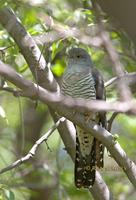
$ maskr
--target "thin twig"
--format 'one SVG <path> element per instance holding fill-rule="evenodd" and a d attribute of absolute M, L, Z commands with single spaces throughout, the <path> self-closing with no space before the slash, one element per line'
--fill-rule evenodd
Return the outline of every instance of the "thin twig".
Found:
<path fill-rule="evenodd" d="M 33 38 L 37 44 L 45 44 L 52 43 L 61 39 L 74 38 L 78 39 L 83 44 L 92 46 L 99 47 L 102 45 L 102 41 L 100 37 L 98 36 L 94 36 L 90 37 L 90 34 L 87 34 L 88 26 L 84 27 L 84 31 L 83 32 L 83 28 L 75 27 L 71 27 L 67 25 L 67 26 L 59 22 L 59 23 L 52 18 L 50 17 L 52 16 L 46 16 L 47 18 L 51 18 L 52 22 L 49 26 L 49 24 L 46 24 L 46 26 L 50 27 L 48 28 L 52 30 L 48 31 L 48 33 L 39 35 L 37 36 L 33 36 Z M 45 21 L 45 23 L 49 20 Z"/>
<path fill-rule="evenodd" d="M 28 153 L 28 154 L 14 162 L 8 166 L 0 170 L 0 174 L 4 173 L 19 166 L 29 160 L 33 157 L 34 157 L 38 148 L 45 140 L 45 143 L 50 136 L 57 128 L 60 124 L 60 123 L 64 121 L 65 119 L 66 118 L 62 117 L 52 126 L 52 128 L 40 138 L 37 140 Z"/>
<path fill-rule="evenodd" d="M 0 87 L 0 91 L 1 90 L 11 93 L 15 96 L 17 96 L 18 90 L 14 88 L 8 87 L 9 86 L 3 87 L 4 86 Z"/>
<path fill-rule="evenodd" d="M 136 72 L 131 72 L 133 73 L 126 73 L 120 77 L 114 77 L 109 80 L 106 82 L 105 82 L 104 86 L 107 87 L 113 84 L 117 84 L 120 79 L 124 80 L 122 81 L 124 82 L 129 86 L 133 94 L 134 93 L 136 92 Z"/>
<path fill-rule="evenodd" d="M 112 126 L 113 122 L 119 113 L 115 112 L 114 112 L 111 117 L 108 121 L 108 125 L 107 129 L 110 133 Z"/>
<path fill-rule="evenodd" d="M 114 77 L 112 78 L 106 82 L 104 83 L 104 87 L 107 87 L 113 84 L 118 78 L 119 77 Z"/>
<path fill-rule="evenodd" d="M 14 45 L 10 45 L 6 47 L 0 47 L 0 51 L 2 52 L 10 48 L 16 46 Z"/>

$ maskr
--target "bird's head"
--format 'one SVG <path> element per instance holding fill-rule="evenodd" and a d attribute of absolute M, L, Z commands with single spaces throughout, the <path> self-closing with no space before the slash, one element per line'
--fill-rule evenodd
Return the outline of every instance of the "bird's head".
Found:
<path fill-rule="evenodd" d="M 68 64 L 69 66 L 73 65 L 71 66 L 76 65 L 83 65 L 85 67 L 89 67 L 93 66 L 91 59 L 87 51 L 81 48 L 73 48 L 69 50 L 68 55 Z"/>

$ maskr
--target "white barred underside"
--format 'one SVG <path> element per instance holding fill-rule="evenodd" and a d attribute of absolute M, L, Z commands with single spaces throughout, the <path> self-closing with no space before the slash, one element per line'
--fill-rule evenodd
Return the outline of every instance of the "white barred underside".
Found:
<path fill-rule="evenodd" d="M 73 97 L 73 98 L 77 98 L 92 99 L 92 100 L 96 99 L 96 95 L 94 83 L 94 80 L 91 73 L 85 74 L 78 73 L 70 74 L 72 73 L 68 73 L 64 74 L 61 90 L 62 94 Z M 90 133 L 86 133 L 84 130 L 77 126 L 76 127 L 77 131 L 77 135 L 79 139 L 80 146 L 81 152 L 83 156 L 89 155 L 91 151 L 92 145 L 91 145 L 93 141 L 94 137 L 92 137 Z M 93 119 L 95 118 L 94 115 L 96 114 L 93 114 Z"/>
<path fill-rule="evenodd" d="M 62 84 L 61 89 L 62 94 L 73 97 L 73 98 L 77 98 L 92 99 L 96 99 L 96 95 L 94 83 L 94 80 L 91 73 L 89 74 L 83 75 L 79 73 L 75 74 L 67 73 L 68 74 L 64 74 L 63 80 Z"/>
<path fill-rule="evenodd" d="M 86 132 L 82 129 L 80 127 L 76 126 L 77 134 L 79 141 L 80 145 L 80 149 L 83 157 L 85 157 L 89 155 L 91 151 L 94 138 L 91 134 Z"/>

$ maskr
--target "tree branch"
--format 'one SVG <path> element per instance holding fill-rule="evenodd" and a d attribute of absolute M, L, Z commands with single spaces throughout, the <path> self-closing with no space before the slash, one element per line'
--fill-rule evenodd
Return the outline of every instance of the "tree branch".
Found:
<path fill-rule="evenodd" d="M 99 199 L 101 196 L 101 199 L 104 199 L 113 200 L 113 195 L 112 194 L 106 186 L 106 185 L 103 181 L 99 173 L 98 174 L 98 170 L 97 172 L 96 170 L 97 182 L 94 183 L 97 185 L 97 186 L 96 188 L 92 190 L 92 187 L 90 190 L 93 195 L 94 199 Z M 102 187 L 101 188 L 99 191 L 100 192 L 98 192 L 97 187 Z"/>
<path fill-rule="evenodd" d="M 46 85 L 48 89 L 52 91 L 56 91 L 57 89 L 57 84 L 49 68 L 46 64 L 46 62 L 43 56 L 40 51 L 35 42 L 29 34 L 25 29 L 19 20 L 15 15 L 12 10 L 5 7 L 6 8 L 0 9 L 0 22 L 3 26 L 13 38 L 20 49 L 21 52 L 28 64 L 37 82 L 40 83 L 41 86 Z M 45 75 L 46 73 L 46 77 Z"/>
<path fill-rule="evenodd" d="M 114 120 L 117 116 L 119 113 L 114 112 L 111 117 L 107 122 L 108 123 L 107 128 L 108 131 L 111 132 L 112 124 Z"/>
<path fill-rule="evenodd" d="M 106 87 L 107 87 L 113 84 L 117 84 L 118 82 L 118 80 L 122 79 L 122 81 L 126 83 L 130 88 L 133 93 L 135 93 L 136 91 L 136 72 L 131 72 L 133 73 L 126 73 L 123 75 L 119 77 L 114 77 L 107 81 L 104 85 Z"/>

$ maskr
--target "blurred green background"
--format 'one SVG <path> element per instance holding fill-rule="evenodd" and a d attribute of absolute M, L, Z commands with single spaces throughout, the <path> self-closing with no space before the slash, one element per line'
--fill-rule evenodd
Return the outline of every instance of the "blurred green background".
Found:
<path fill-rule="evenodd" d="M 29 162 L 24 164 L 19 167 L 4 174 L 0 175 L 0 200 L 38 200 L 42 199 L 59 200 L 82 200 L 91 199 L 90 194 L 85 190 L 77 190 L 74 185 L 74 165 L 66 151 L 57 131 L 48 139 L 47 144 L 43 143 L 40 147 L 35 157 Z M 37 108 L 35 102 L 21 97 L 15 97 L 11 94 L 1 90 L 0 93 L 0 169 L 10 164 L 14 161 L 27 153 L 37 139 L 49 129 L 54 124 L 49 112 L 47 106 L 39 102 Z M 76 27 L 80 33 L 86 34 L 90 38 L 96 37 L 98 32 L 95 17 L 93 10 L 87 8 L 91 5 L 90 1 L 86 1 L 79 0 L 75 1 L 71 0 L 19 0 L 5 1 L 1 0 L 0 6 L 6 5 L 12 8 L 26 29 L 36 41 L 42 34 L 49 35 L 54 31 L 50 25 L 50 16 L 59 27 L 59 31 L 67 30 L 68 26 L 72 28 Z M 103 48 L 87 44 L 79 39 L 73 37 L 63 38 L 54 38 L 52 42 L 46 41 L 44 45 L 42 41 L 37 42 L 40 49 L 42 50 L 46 60 L 51 62 L 51 69 L 57 81 L 60 82 L 63 73 L 66 65 L 66 58 L 64 53 L 72 46 L 79 46 L 85 48 L 90 54 L 96 67 L 102 72 L 105 82 L 115 75 L 112 70 L 111 64 L 108 57 Z M 115 199 L 122 200 L 134 200 L 136 193 L 128 179 L 106 151 L 105 160 L 105 167 L 101 172 L 105 181 L 113 193 Z M 16 71 L 20 73 L 27 79 L 33 80 L 32 75 L 26 63 L 17 46 L 13 40 L 2 26 L 0 26 L 0 59 L 4 62 L 9 64 L 14 67 Z M 136 161 L 136 155 L 135 151 L 136 147 L 136 118 L 131 116 L 120 114 L 114 121 L 111 133 L 119 135 L 118 141 L 131 159 Z M 131 72 L 135 71 L 136 63 L 131 53 L 134 50 L 133 45 L 124 33 L 119 30 L 115 30 L 112 26 L 109 18 L 104 16 L 106 26 L 115 47 L 126 71 Z M 110 86 L 106 89 L 107 95 L 107 101 L 112 101 L 117 99 L 117 88 Z M 16 87 L 8 82 L 4 82 L 11 87 Z M 109 119 L 112 113 L 107 113 Z M 1 77 L 1 84 L 4 81 Z"/>

